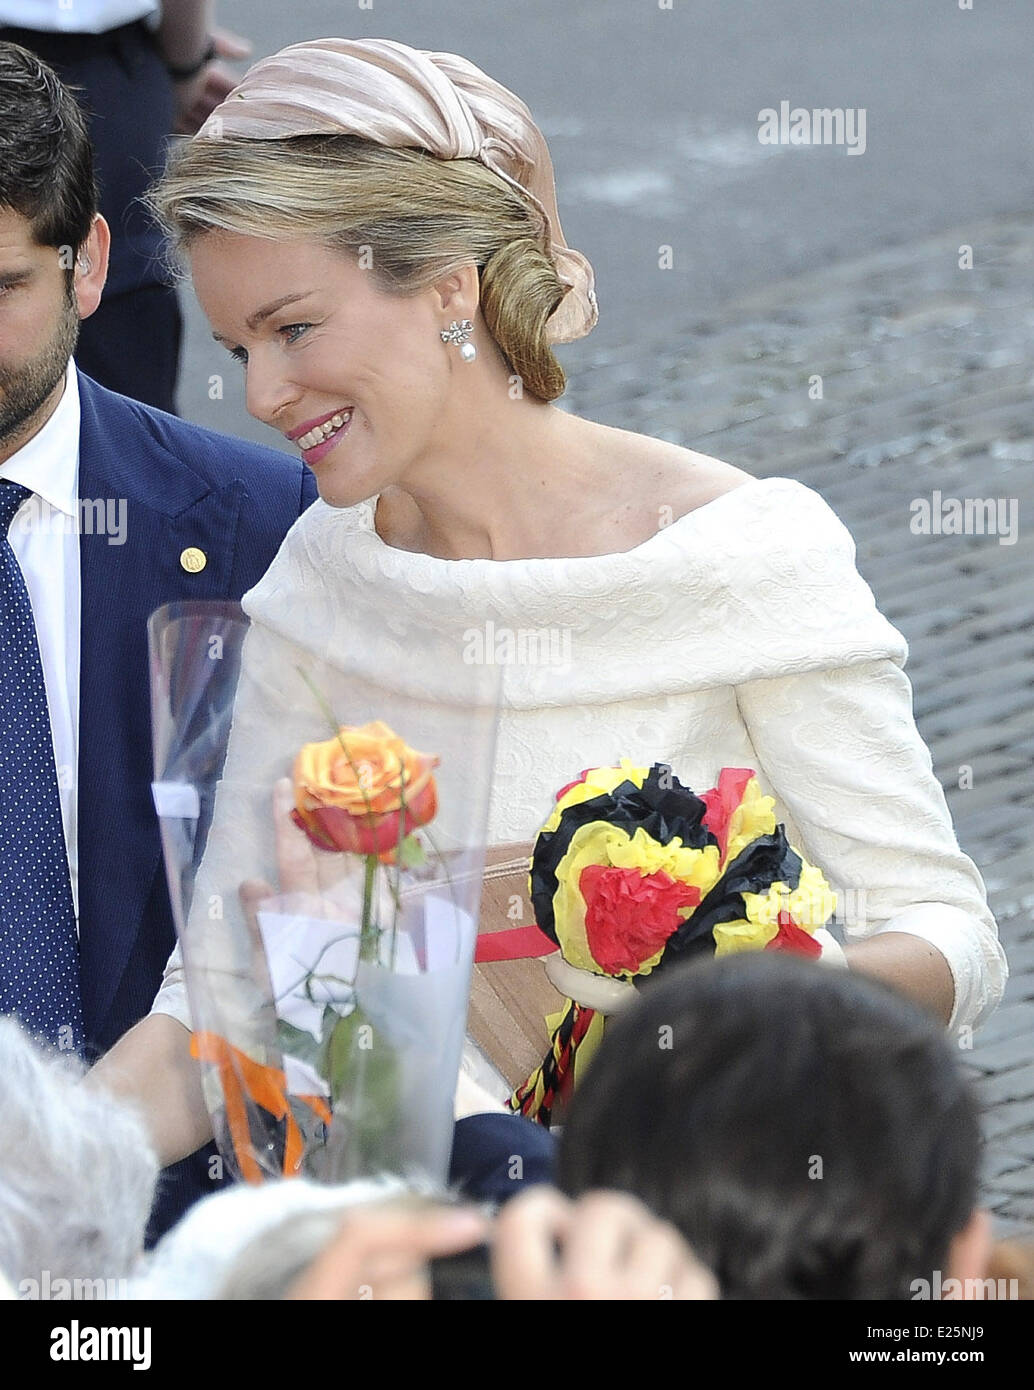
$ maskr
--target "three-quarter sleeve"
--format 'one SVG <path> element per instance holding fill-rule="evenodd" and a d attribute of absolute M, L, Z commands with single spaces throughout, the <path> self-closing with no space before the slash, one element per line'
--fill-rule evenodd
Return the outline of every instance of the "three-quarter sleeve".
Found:
<path fill-rule="evenodd" d="M 183 970 L 181 947 L 177 942 L 166 964 L 159 990 L 152 1005 L 150 1012 L 171 1016 L 189 1030 L 192 1026 Z"/>
<path fill-rule="evenodd" d="M 886 658 L 742 683 L 735 688 L 739 709 L 757 755 L 759 776 L 799 829 L 801 853 L 822 869 L 840 899 L 846 936 L 863 937 L 889 931 L 908 933 L 931 943 L 945 957 L 954 980 L 955 996 L 949 1028 L 977 1027 L 1001 1001 L 1008 969 L 980 872 L 959 847 L 943 791 L 933 772 L 931 755 L 914 721 L 911 682 L 896 661 Z"/>

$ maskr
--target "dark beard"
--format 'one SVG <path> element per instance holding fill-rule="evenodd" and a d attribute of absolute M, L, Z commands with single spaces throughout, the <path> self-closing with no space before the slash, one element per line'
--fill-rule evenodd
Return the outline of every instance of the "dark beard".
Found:
<path fill-rule="evenodd" d="M 80 321 L 74 293 L 69 282 L 67 288 L 61 320 L 53 337 L 32 361 L 13 372 L 5 371 L 0 365 L 0 445 L 8 445 L 22 436 L 31 437 L 36 416 L 63 378 L 68 362 L 76 347 L 80 328 Z"/>

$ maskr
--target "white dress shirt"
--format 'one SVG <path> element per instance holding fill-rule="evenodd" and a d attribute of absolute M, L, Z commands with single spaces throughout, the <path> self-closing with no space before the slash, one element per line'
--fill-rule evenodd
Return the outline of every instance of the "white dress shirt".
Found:
<path fill-rule="evenodd" d="M 0 477 L 30 488 L 34 495 L 23 501 L 10 526 L 8 538 L 23 573 L 34 616 L 47 696 L 73 899 L 78 924 L 77 843 L 77 794 L 81 591 L 78 523 L 78 481 L 80 406 L 76 371 L 66 369 L 65 386 L 56 409 L 36 435 L 0 466 Z"/>
<path fill-rule="evenodd" d="M 150 29 L 157 29 L 161 15 L 161 0 L 0 0 L 0 23 L 43 31 L 77 33 L 102 33 L 143 18 Z"/>

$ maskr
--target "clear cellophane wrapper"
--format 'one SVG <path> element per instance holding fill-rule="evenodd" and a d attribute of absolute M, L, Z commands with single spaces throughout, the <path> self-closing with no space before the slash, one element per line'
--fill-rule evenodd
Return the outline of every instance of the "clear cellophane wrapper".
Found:
<path fill-rule="evenodd" d="M 453 1098 L 463 1045 L 485 860 L 485 839 L 499 700 L 499 670 L 490 666 L 459 666 L 447 700 L 421 691 L 419 672 L 454 658 L 424 632 L 406 634 L 407 665 L 393 688 L 373 680 L 362 653 L 341 640 L 324 660 L 246 617 L 237 604 L 179 603 L 160 609 L 150 620 L 154 789 L 193 1034 L 217 1141 L 232 1172 L 249 1181 L 303 1173 L 334 1181 L 381 1171 L 445 1182 L 452 1142 Z M 290 775 L 300 748 L 375 721 L 386 724 L 412 748 L 437 756 L 434 818 L 413 832 L 426 854 L 423 864 L 377 865 L 372 888 L 365 881 L 366 855 L 318 849 L 274 808 L 274 788 Z M 360 940 L 364 900 L 379 931 Z"/>

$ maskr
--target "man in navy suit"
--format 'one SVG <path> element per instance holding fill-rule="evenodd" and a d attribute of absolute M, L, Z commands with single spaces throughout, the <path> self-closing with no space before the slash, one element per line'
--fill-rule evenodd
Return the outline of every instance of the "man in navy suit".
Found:
<path fill-rule="evenodd" d="M 74 908 L 81 1032 L 74 1045 L 92 1061 L 148 1014 L 175 938 L 151 792 L 152 760 L 146 623 L 153 610 L 175 599 L 236 600 L 262 577 L 288 528 L 317 495 L 313 475 L 296 459 L 200 428 L 102 388 L 71 363 L 80 321 L 97 309 L 104 286 L 111 234 L 97 207 L 89 142 L 79 109 L 48 66 L 17 45 L 0 42 L 0 494 L 13 483 L 27 494 L 10 524 L 0 577 L 0 650 L 21 653 L 10 637 L 19 616 L 10 603 L 11 585 L 24 576 L 43 674 L 57 778 L 52 799 L 60 799 L 62 882 Z M 52 989 L 47 955 L 3 874 L 5 854 L 33 855 L 38 823 L 26 822 L 21 844 L 12 846 L 10 827 L 20 825 L 19 787 L 0 788 L 0 931 L 0 1011 L 30 1011 L 33 995 Z M 545 1178 L 551 1152 L 548 1136 L 522 1121 L 498 1115 L 473 1115 L 457 1127 L 452 1176 L 476 1196 L 509 1196 L 508 1161 L 519 1152 L 526 1181 Z M 166 1171 L 155 1234 L 212 1185 L 205 1150 Z M 14 933 L 28 927 L 24 950 L 10 948 Z"/>
<path fill-rule="evenodd" d="M 0 484 L 20 484 L 28 493 L 7 533 L 31 600 L 53 741 L 68 877 L 77 920 L 82 1035 L 73 1042 L 89 1061 L 106 1051 L 150 1009 L 175 937 L 150 786 L 152 760 L 146 623 L 154 609 L 175 599 L 236 600 L 262 577 L 289 526 L 316 497 L 315 480 L 300 460 L 205 430 L 105 389 L 80 372 L 72 361 L 80 321 L 97 309 L 104 288 L 111 234 L 97 207 L 90 146 L 78 106 L 49 69 L 24 49 L 0 43 Z M 203 1158 L 194 1158 L 166 1174 L 164 1224 L 189 1200 L 212 1188 Z M 0 874 L 0 924 L 4 924 L 5 882 Z"/>

